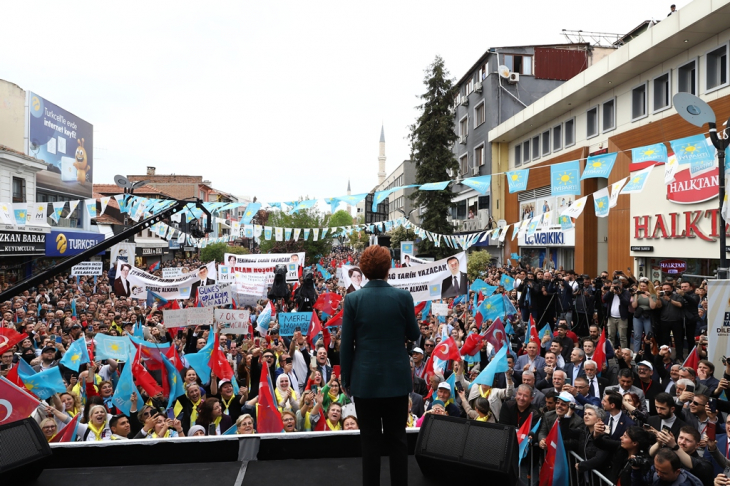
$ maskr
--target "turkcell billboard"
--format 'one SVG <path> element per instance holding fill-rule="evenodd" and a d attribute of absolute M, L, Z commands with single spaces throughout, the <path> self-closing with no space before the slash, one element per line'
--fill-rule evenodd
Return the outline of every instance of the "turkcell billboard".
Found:
<path fill-rule="evenodd" d="M 93 175 L 93 125 L 32 92 L 28 92 L 27 107 L 27 121 L 26 154 L 48 163 L 48 169 L 37 173 L 37 183 L 39 187 L 88 198 L 92 197 Z"/>

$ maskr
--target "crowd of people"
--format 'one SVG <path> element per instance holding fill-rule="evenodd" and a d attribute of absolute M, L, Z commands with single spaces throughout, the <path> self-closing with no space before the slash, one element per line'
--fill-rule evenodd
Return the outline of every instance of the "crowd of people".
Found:
<path fill-rule="evenodd" d="M 435 365 L 434 352 L 444 339 L 453 339 L 461 349 L 472 334 L 482 337 L 493 322 L 479 316 L 479 303 L 488 296 L 477 290 L 443 302 L 450 305 L 447 316 L 416 313 L 421 335 L 407 345 L 411 359 L 413 389 L 409 402 L 408 427 L 419 427 L 428 414 L 446 415 L 519 427 L 531 419 L 528 454 L 520 463 L 521 481 L 536 485 L 550 429 L 559 420 L 564 447 L 576 454 L 575 466 L 579 481 L 588 481 L 595 470 L 616 484 L 730 484 L 723 471 L 730 463 L 726 426 L 730 405 L 725 395 L 730 382 L 730 364 L 716 372 L 714 363 L 706 360 L 707 295 L 705 281 L 696 286 L 688 280 L 653 281 L 620 271 L 604 272 L 594 277 L 560 269 L 550 272 L 516 263 L 511 266 L 485 268 L 480 279 L 511 303 L 502 319 L 509 329 L 509 369 L 488 385 L 474 382 L 495 355 L 495 346 L 480 338 L 477 353 Z M 115 295 L 106 274 L 96 280 L 58 275 L 0 305 L 1 325 L 29 336 L 0 355 L 0 375 L 8 377 L 22 360 L 37 372 L 59 366 L 67 389 L 42 402 L 33 415 L 50 441 L 79 414 L 78 440 L 91 441 L 207 435 L 228 433 L 253 434 L 259 429 L 257 409 L 262 375 L 269 376 L 284 433 L 318 430 L 331 431 L 359 429 L 355 407 L 339 381 L 340 335 L 336 311 L 331 316 L 314 309 L 324 332 L 315 338 L 297 330 L 293 336 L 281 336 L 275 318 L 264 335 L 255 331 L 257 320 L 268 304 L 265 298 L 250 308 L 252 333 L 220 336 L 220 347 L 234 372 L 234 377 L 199 376 L 185 359 L 206 347 L 210 333 L 219 331 L 215 325 L 191 327 L 174 333 L 164 326 L 164 313 L 154 305 Z M 134 394 L 129 414 L 120 413 L 111 400 L 126 363 L 108 360 L 83 364 L 77 373 L 60 362 L 74 340 L 83 339 L 92 349 L 98 333 L 113 336 L 133 335 L 137 328 L 149 343 L 169 343 L 181 357 L 184 392 L 169 409 L 167 397 L 137 383 L 141 402 Z M 342 264 L 358 265 L 358 252 L 344 247 L 315 261 L 331 276 L 326 280 L 315 268 L 312 283 L 316 294 L 339 293 L 343 305 L 347 291 L 334 275 Z M 306 275 L 288 288 L 292 295 L 272 302 L 279 313 L 294 311 L 303 305 L 296 287 L 302 288 Z M 162 265 L 196 267 L 204 263 L 195 259 L 176 259 Z M 593 360 L 602 335 L 606 337 L 604 360 Z M 698 362 L 693 366 L 683 366 L 684 358 L 696 349 Z M 164 381 L 160 369 L 147 368 L 160 386 Z M 536 326 L 540 340 L 533 339 L 528 327 Z M 193 299 L 181 303 L 182 308 L 196 305 Z"/>

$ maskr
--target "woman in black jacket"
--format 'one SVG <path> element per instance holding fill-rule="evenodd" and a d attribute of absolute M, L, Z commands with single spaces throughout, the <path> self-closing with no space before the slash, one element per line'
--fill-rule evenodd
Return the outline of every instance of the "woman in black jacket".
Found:
<path fill-rule="evenodd" d="M 605 432 L 605 426 L 601 421 L 594 426 L 594 442 L 597 447 L 611 454 L 610 468 L 606 472 L 605 476 L 614 484 L 618 484 L 619 478 L 622 485 L 628 485 L 632 484 L 631 480 L 632 468 L 629 464 L 628 461 L 631 456 L 640 456 L 649 457 L 648 452 L 650 447 L 654 441 L 653 436 L 638 426 L 633 426 L 629 427 L 619 440 L 610 439 Z M 647 472 L 653 463 L 649 461 Z"/>
<path fill-rule="evenodd" d="M 584 460 L 576 464 L 576 468 L 583 477 L 588 484 L 590 471 L 595 470 L 605 475 L 609 465 L 610 457 L 610 453 L 597 447 L 594 439 L 595 425 L 602 422 L 605 417 L 606 413 L 603 409 L 592 405 L 588 404 L 584 406 L 584 427 L 580 429 L 573 429 L 573 433 L 579 433 L 580 437 L 580 448 L 577 452 Z"/>

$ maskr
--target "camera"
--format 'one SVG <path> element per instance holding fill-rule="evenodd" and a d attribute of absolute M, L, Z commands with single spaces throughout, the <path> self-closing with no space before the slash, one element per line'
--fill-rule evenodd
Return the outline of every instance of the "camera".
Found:
<path fill-rule="evenodd" d="M 650 457 L 643 455 L 633 457 L 628 460 L 628 464 L 633 467 L 645 467 L 653 465 L 653 461 Z"/>

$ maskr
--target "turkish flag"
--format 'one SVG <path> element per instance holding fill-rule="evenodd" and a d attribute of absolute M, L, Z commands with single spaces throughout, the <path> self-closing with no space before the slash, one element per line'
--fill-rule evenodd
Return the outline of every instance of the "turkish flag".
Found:
<path fill-rule="evenodd" d="M 331 317 L 325 324 L 328 327 L 340 326 L 342 325 L 343 313 L 344 309 L 341 309 L 338 313 Z"/>
<path fill-rule="evenodd" d="M 312 312 L 312 315 L 307 333 L 307 342 L 309 345 L 310 349 L 314 349 L 314 340 L 317 336 L 322 330 L 321 324 L 316 312 Z"/>
<path fill-rule="evenodd" d="M 269 376 L 269 366 L 265 363 L 262 368 L 259 386 L 259 392 L 257 408 L 257 433 L 279 433 L 283 431 L 283 424 L 280 412 L 279 412 L 273 395 L 271 382 Z"/>
<path fill-rule="evenodd" d="M 137 385 L 141 386 L 150 397 L 154 396 L 164 391 L 163 389 L 149 373 L 145 367 L 141 364 L 141 352 L 139 347 L 132 365 L 132 371 L 133 377 Z M 161 374 L 166 382 L 166 373 Z"/>
<path fill-rule="evenodd" d="M 414 309 L 415 315 L 417 315 L 422 312 L 426 305 L 426 301 L 424 301 L 416 305 Z"/>
<path fill-rule="evenodd" d="M 317 300 L 313 306 L 313 308 L 320 310 L 325 313 L 329 315 L 333 315 L 336 311 L 336 310 L 342 299 L 343 298 L 339 294 L 328 292 L 320 295 Z"/>
<path fill-rule="evenodd" d="M 215 376 L 221 379 L 232 379 L 233 375 L 233 371 L 224 354 L 220 347 L 219 341 L 220 335 L 216 332 L 213 350 L 208 364 Z"/>
<path fill-rule="evenodd" d="M 13 329 L 10 328 L 0 327 L 0 355 L 11 349 L 14 345 L 22 341 L 28 337 L 28 335 L 24 333 L 19 333 Z"/>
<path fill-rule="evenodd" d="M 496 353 L 500 350 L 505 343 L 506 339 L 506 333 L 503 325 L 500 319 L 498 318 L 493 321 L 492 325 L 488 328 L 484 335 L 485 339 L 494 346 Z"/>
<path fill-rule="evenodd" d="M 686 359 L 683 364 L 683 367 L 690 367 L 696 371 L 700 360 L 698 354 L 697 350 L 697 346 L 695 346 Z"/>
<path fill-rule="evenodd" d="M 477 354 L 481 349 L 480 345 L 484 338 L 484 337 L 477 333 L 473 333 L 468 335 L 460 351 L 460 355 L 466 355 L 473 356 Z"/>
<path fill-rule="evenodd" d="M 0 416 L 0 425 L 4 425 L 16 421 L 28 418 L 40 404 L 40 402 L 4 378 L 0 378 Z"/>
<path fill-rule="evenodd" d="M 541 341 L 533 318 L 531 314 L 530 316 L 530 335 L 528 341 L 529 342 L 531 341 L 537 343 L 539 348 Z"/>
<path fill-rule="evenodd" d="M 182 371 L 184 368 L 182 361 L 176 348 L 173 344 L 168 349 L 164 354 L 175 367 L 178 371 Z"/>
<path fill-rule="evenodd" d="M 461 358 L 458 347 L 453 337 L 449 337 L 449 338 L 439 344 L 433 351 L 432 355 L 442 360 L 452 360 L 459 361 Z"/>
<path fill-rule="evenodd" d="M 49 442 L 50 443 L 73 442 L 77 431 L 79 418 L 82 416 L 82 413 L 77 413 L 72 420 L 63 427 Z"/>

